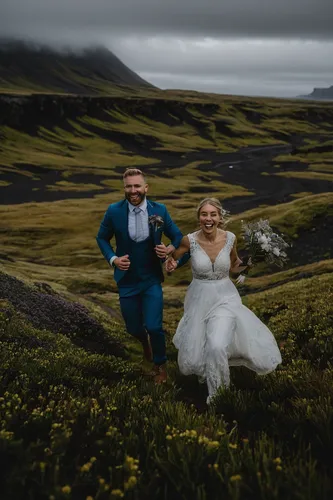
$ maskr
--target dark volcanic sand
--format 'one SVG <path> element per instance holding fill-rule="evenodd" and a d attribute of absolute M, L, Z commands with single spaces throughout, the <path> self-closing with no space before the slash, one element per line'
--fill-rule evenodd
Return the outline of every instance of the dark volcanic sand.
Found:
<path fill-rule="evenodd" d="M 279 154 L 289 154 L 293 147 L 289 145 L 277 145 L 275 146 L 249 147 L 233 153 L 219 153 L 215 151 L 202 151 L 193 153 L 172 155 L 164 152 L 151 152 L 161 160 L 161 164 L 148 165 L 142 168 L 147 174 L 151 172 L 155 174 L 160 171 L 159 175 L 167 177 L 172 176 L 172 169 L 181 167 L 193 161 L 208 161 L 212 163 L 204 163 L 198 167 L 202 174 L 202 185 L 192 189 L 192 192 L 202 193 L 203 197 L 209 195 L 214 181 L 209 181 L 209 172 L 216 171 L 220 176 L 220 180 L 227 183 L 241 186 L 253 192 L 252 196 L 237 197 L 224 200 L 224 207 L 236 214 L 263 205 L 274 205 L 293 200 L 292 195 L 303 192 L 309 192 L 314 194 L 331 191 L 332 183 L 324 180 L 287 178 L 271 175 L 284 171 L 303 171 L 307 169 L 307 165 L 296 161 L 283 164 L 281 168 L 275 168 L 276 161 L 272 159 Z M 112 179 L 112 177 L 90 174 L 75 174 L 66 179 L 62 175 L 62 171 L 50 170 L 39 167 L 26 165 L 22 168 L 34 174 L 40 180 L 33 180 L 28 177 L 14 173 L 7 173 L 1 178 L 13 184 L 1 188 L 0 204 L 17 204 L 31 202 L 49 202 L 59 200 L 77 198 L 90 198 L 98 194 L 107 193 L 114 190 L 101 184 L 103 180 Z M 104 189 L 78 192 L 74 191 L 47 191 L 47 185 L 53 185 L 60 180 L 66 180 L 80 184 L 97 184 Z M 177 199 L 177 194 L 181 199 L 182 191 L 181 186 L 178 193 L 166 194 L 162 199 Z M 125 167 L 116 167 L 120 177 Z M 160 199 L 151 193 L 152 199 Z"/>
<path fill-rule="evenodd" d="M 283 178 L 271 174 L 284 171 L 306 171 L 307 165 L 296 161 L 283 164 L 280 168 L 273 167 L 277 162 L 272 159 L 279 154 L 289 154 L 293 147 L 289 145 L 278 145 L 276 146 L 252 147 L 242 149 L 234 153 L 220 153 L 209 151 L 170 155 L 164 152 L 153 152 L 161 160 L 161 164 L 153 164 L 142 168 L 147 174 L 161 171 L 160 176 L 171 177 L 173 168 L 184 166 L 193 161 L 210 161 L 210 164 L 204 163 L 197 168 L 201 173 L 202 185 L 192 191 L 201 192 L 203 197 L 210 195 L 214 181 L 209 179 L 209 173 L 213 171 L 217 172 L 221 181 L 235 185 L 240 185 L 254 193 L 252 196 L 237 197 L 223 200 L 223 206 L 234 214 L 243 212 L 262 205 L 276 205 L 296 199 L 291 195 L 307 191 L 314 194 L 332 191 L 332 183 L 324 180 Z M 62 191 L 52 192 L 47 190 L 47 186 L 61 180 L 78 183 L 100 185 L 103 180 L 115 178 L 118 172 L 120 178 L 124 168 L 116 167 L 116 173 L 108 177 L 94 174 L 76 174 L 65 179 L 61 171 L 49 170 L 39 167 L 26 165 L 22 167 L 35 175 L 40 180 L 33 180 L 28 177 L 11 173 L 7 174 L 1 178 L 14 183 L 10 186 L 1 188 L 0 204 L 17 204 L 29 202 L 49 202 L 66 199 L 90 198 L 97 194 L 107 193 L 114 190 L 105 186 L 100 190 L 78 192 L 70 191 Z M 320 217 L 314 219 L 311 228 L 301 230 L 293 246 L 288 252 L 291 267 L 331 258 L 333 245 L 333 217 Z M 152 191 L 152 199 L 181 199 L 183 192 L 180 185 L 178 191 L 162 197 L 155 197 Z M 41 189 L 33 191 L 34 186 Z M 261 175 L 264 171 L 269 175 Z M 119 198 L 123 197 L 121 192 Z"/>

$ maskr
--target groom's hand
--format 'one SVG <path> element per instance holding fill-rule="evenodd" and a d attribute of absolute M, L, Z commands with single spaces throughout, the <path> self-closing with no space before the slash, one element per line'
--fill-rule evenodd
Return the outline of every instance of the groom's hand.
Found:
<path fill-rule="evenodd" d="M 129 255 L 125 255 L 121 257 L 117 257 L 113 262 L 114 265 L 120 270 L 125 271 L 129 269 L 130 265 Z"/>
<path fill-rule="evenodd" d="M 155 246 L 155 251 L 157 255 L 160 259 L 164 259 L 165 258 L 171 253 L 174 251 L 174 247 L 170 245 L 167 247 L 162 243 L 160 244 Z"/>

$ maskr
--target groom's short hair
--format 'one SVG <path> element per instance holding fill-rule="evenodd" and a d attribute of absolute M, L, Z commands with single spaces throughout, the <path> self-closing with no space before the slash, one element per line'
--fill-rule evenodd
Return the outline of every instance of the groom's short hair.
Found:
<path fill-rule="evenodd" d="M 139 169 L 134 168 L 130 168 L 126 170 L 123 175 L 123 179 L 127 179 L 125 178 L 132 176 L 141 175 L 145 180 L 145 176 L 143 172 Z"/>

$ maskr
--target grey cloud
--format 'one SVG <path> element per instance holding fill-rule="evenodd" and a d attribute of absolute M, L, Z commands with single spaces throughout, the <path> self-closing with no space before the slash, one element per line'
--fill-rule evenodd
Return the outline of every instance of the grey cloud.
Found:
<path fill-rule="evenodd" d="M 261 71 L 270 72 L 306 72 L 314 74 L 318 72 L 325 72 L 333 76 L 332 58 L 333 50 L 333 42 L 315 42 L 272 40 L 267 41 L 243 39 L 235 40 L 218 40 L 214 39 L 198 40 L 194 39 L 182 40 L 171 38 L 141 39 L 133 38 L 117 40 L 113 42 L 118 56 L 134 69 L 150 73 L 160 67 L 166 73 L 178 73 L 197 74 L 199 69 L 201 74 L 214 75 L 226 74 L 236 70 L 242 74 L 249 73 L 256 74 Z"/>
<path fill-rule="evenodd" d="M 235 93 L 235 86 L 240 85 L 244 88 L 253 81 L 257 81 L 257 88 L 268 82 L 266 95 L 272 95 L 271 87 L 280 88 L 279 93 L 276 89 L 273 95 L 294 95 L 311 92 L 313 86 L 329 86 L 333 80 L 333 71 L 332 64 L 333 42 L 312 42 L 280 40 L 252 40 L 246 39 L 232 40 L 182 40 L 161 38 L 141 40 L 133 38 L 118 40 L 116 44 L 116 51 L 123 61 L 142 76 L 158 86 L 165 88 L 174 86 L 182 88 L 187 88 L 210 89 L 220 92 Z M 239 82 L 234 85 L 230 82 Z M 286 85 L 290 88 L 289 94 Z M 261 96 L 263 91 L 259 89 Z"/>
<path fill-rule="evenodd" d="M 84 44 L 85 39 L 98 39 L 107 35 L 128 34 L 138 34 L 157 35 L 170 34 L 187 36 L 238 37 L 279 37 L 317 39 L 333 38 L 333 0 L 166 0 L 8 0 L 2 0 L 0 7 L 0 31 L 3 35 L 30 36 L 48 39 L 54 39 L 63 35 Z"/>
<path fill-rule="evenodd" d="M 313 88 L 313 76 L 309 75 L 308 81 L 298 80 L 296 74 L 294 80 L 288 77 L 280 79 L 278 75 L 265 75 L 264 79 L 261 74 L 256 78 L 248 75 L 244 78 L 240 78 L 234 75 L 225 75 L 222 79 L 217 78 L 213 79 L 209 77 L 208 78 L 198 75 L 190 77 L 186 74 L 178 74 L 174 75 L 154 73 L 141 73 L 140 75 L 162 89 L 174 89 L 193 90 L 211 93 L 240 95 L 249 96 L 265 96 L 289 98 L 309 94 Z M 321 87 L 327 87 L 327 81 L 319 79 L 316 86 Z"/>
<path fill-rule="evenodd" d="M 333 51 L 333 42 L 312 42 L 280 40 L 251 40 L 247 39 L 231 40 L 202 39 L 180 40 L 172 38 L 161 38 L 147 39 L 129 38 L 116 41 L 116 52 L 122 60 L 143 77 L 161 88 L 170 88 L 195 89 L 209 92 L 260 95 L 271 95 L 287 97 L 310 93 L 314 86 L 326 87 L 333 83 L 333 72 L 331 55 Z"/>
<path fill-rule="evenodd" d="M 174 88 L 193 89 L 210 92 L 255 95 L 293 96 L 310 93 L 314 86 L 328 86 L 333 84 L 333 0 L 88 0 L 0 0 L 0 35 L 46 42 L 55 46 L 67 45 L 80 47 L 100 43 L 108 47 L 126 64 L 144 78 L 162 88 Z"/>

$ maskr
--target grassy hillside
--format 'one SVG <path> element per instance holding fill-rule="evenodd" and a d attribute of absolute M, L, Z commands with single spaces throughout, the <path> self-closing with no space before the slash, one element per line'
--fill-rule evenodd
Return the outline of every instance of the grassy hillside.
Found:
<path fill-rule="evenodd" d="M 48 95 L 0 96 L 0 232 L 0 423 L 0 444 L 2 493 L 5 500 L 32 499 L 196 499 L 330 499 L 333 492 L 331 461 L 333 428 L 332 411 L 332 303 L 333 237 L 332 152 L 333 104 L 304 102 L 146 90 L 120 97 L 91 97 Z M 165 203 L 184 234 L 196 228 L 195 207 L 200 199 L 214 194 L 233 215 L 228 228 L 236 233 L 242 254 L 241 221 L 267 217 L 291 244 L 288 265 L 282 270 L 259 265 L 240 290 L 245 303 L 271 328 L 281 348 L 284 362 L 274 374 L 260 378 L 245 369 L 232 369 L 232 387 L 220 393 L 215 407 L 206 408 L 206 389 L 193 377 L 180 376 L 171 339 L 182 313 L 184 295 L 192 274 L 188 265 L 166 278 L 164 286 L 165 306 L 164 326 L 167 334 L 169 379 L 166 387 L 155 387 L 146 375 L 149 366 L 141 363 L 141 351 L 125 332 L 112 273 L 96 247 L 95 236 L 107 205 L 122 198 L 121 174 L 127 166 L 140 166 L 148 175 L 151 198 Z"/>
<path fill-rule="evenodd" d="M 169 366 L 169 381 L 165 387 L 156 387 L 144 376 L 147 367 L 140 365 L 136 346 L 129 344 L 122 325 L 92 305 L 89 310 L 69 303 L 40 287 L 29 288 L 1 273 L 1 291 L 14 290 L 21 299 L 19 304 L 10 299 L 2 300 L 0 318 L 1 345 L 0 392 L 1 425 L 0 440 L 2 496 L 7 499 L 87 498 L 110 499 L 120 498 L 195 499 L 241 498 L 254 499 L 330 499 L 333 491 L 331 461 L 333 448 L 332 435 L 333 372 L 331 367 L 333 351 L 332 337 L 332 282 L 327 274 L 287 285 L 249 297 L 247 303 L 274 331 L 283 353 L 284 364 L 272 375 L 260 378 L 245 369 L 232 369 L 232 388 L 221 392 L 215 406 L 208 411 L 205 407 L 206 389 L 193 378 L 180 376 L 175 362 L 176 353 L 170 342 L 171 332 L 182 311 L 167 307 Z M 112 356 L 91 350 L 90 341 L 96 339 L 92 329 L 77 346 L 75 337 L 60 328 L 70 317 L 71 329 L 80 332 L 90 316 L 97 316 L 110 343 L 126 343 L 127 361 L 121 352 Z M 62 306 L 60 320 L 55 319 L 55 328 L 41 330 L 38 324 L 51 320 L 60 299 Z M 43 312 L 38 308 L 31 313 L 32 304 L 43 304 Z"/>

